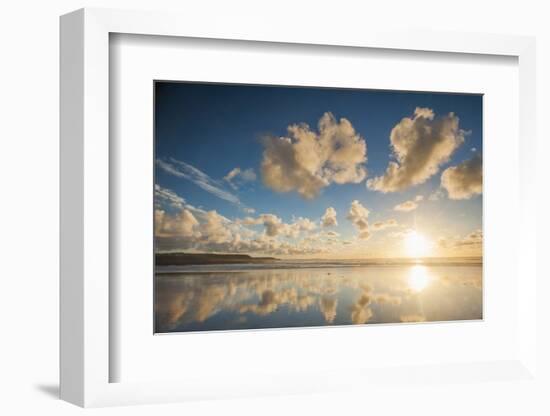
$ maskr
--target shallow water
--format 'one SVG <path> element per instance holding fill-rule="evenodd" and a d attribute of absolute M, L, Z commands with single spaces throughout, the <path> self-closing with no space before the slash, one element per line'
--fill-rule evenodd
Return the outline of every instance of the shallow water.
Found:
<path fill-rule="evenodd" d="M 482 266 L 477 264 L 449 265 L 345 265 L 337 264 L 297 268 L 285 267 L 229 267 L 195 266 L 165 273 L 158 270 L 155 277 L 155 329 L 156 333 L 173 332 L 297 327 L 341 325 L 482 319 Z"/>

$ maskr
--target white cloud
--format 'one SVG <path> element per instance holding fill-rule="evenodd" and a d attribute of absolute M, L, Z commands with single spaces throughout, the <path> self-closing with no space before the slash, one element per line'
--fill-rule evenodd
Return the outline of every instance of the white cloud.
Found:
<path fill-rule="evenodd" d="M 483 242 L 483 231 L 480 229 L 476 229 L 463 237 L 459 236 L 452 238 L 444 238 L 446 237 L 439 238 L 438 243 L 439 248 L 446 249 L 465 249 L 480 250 L 482 246 Z"/>
<path fill-rule="evenodd" d="M 251 182 L 256 180 L 256 174 L 252 168 L 247 169 L 243 170 L 239 167 L 236 167 L 229 172 L 223 179 L 235 190 L 239 188 L 239 186 L 246 182 Z"/>
<path fill-rule="evenodd" d="M 358 231 L 358 237 L 362 239 L 368 239 L 370 236 L 368 220 L 369 210 L 365 207 L 358 201 L 354 200 L 351 204 L 350 209 L 346 218 L 351 221 L 354 225 Z"/>
<path fill-rule="evenodd" d="M 175 192 L 167 188 L 164 188 L 157 184 L 155 184 L 155 210 L 165 210 L 170 208 L 172 210 L 180 210 L 184 208 L 188 210 L 196 216 L 204 217 L 206 215 L 207 211 L 201 208 L 192 205 L 186 202 L 186 200 Z"/>
<path fill-rule="evenodd" d="M 422 195 L 418 195 L 412 200 L 408 200 L 395 206 L 393 211 L 409 212 L 414 210 L 418 208 L 419 204 L 419 202 L 423 201 L 424 197 Z"/>
<path fill-rule="evenodd" d="M 233 235 L 226 222 L 224 217 L 220 215 L 215 211 L 209 211 L 206 215 L 205 222 L 201 226 L 201 233 L 205 238 L 207 243 L 221 244 L 229 242 L 233 240 Z"/>
<path fill-rule="evenodd" d="M 174 215 L 168 215 L 165 211 L 157 209 L 155 212 L 155 235 L 160 236 L 196 237 L 200 237 L 200 233 L 198 229 L 199 223 L 191 211 L 187 209 L 183 209 Z"/>
<path fill-rule="evenodd" d="M 328 207 L 325 212 L 321 219 L 321 223 L 323 227 L 336 226 L 338 225 L 337 218 L 337 214 L 336 210 L 332 207 Z"/>
<path fill-rule="evenodd" d="M 382 221 L 378 221 L 372 224 L 371 228 L 372 226 L 373 231 L 378 231 L 383 230 L 388 228 L 397 227 L 398 225 L 397 221 L 394 219 L 387 219 L 389 220 Z"/>
<path fill-rule="evenodd" d="M 253 211 L 253 209 L 245 206 L 236 195 L 224 189 L 221 182 L 213 179 L 208 175 L 197 168 L 185 162 L 170 158 L 168 161 L 159 159 L 156 160 L 157 165 L 166 172 L 174 176 L 185 179 L 190 181 L 205 191 L 221 199 L 234 204 L 246 212 Z"/>
<path fill-rule="evenodd" d="M 163 188 L 157 184 L 155 184 L 155 199 L 157 205 L 161 205 L 164 203 L 170 204 L 169 205 L 174 208 L 183 208 L 185 204 L 185 200 L 173 191 L 167 188 Z"/>
<path fill-rule="evenodd" d="M 179 251 L 262 254 L 269 255 L 306 255 L 324 252 L 326 248 L 322 246 L 314 246 L 303 240 L 298 242 L 281 241 L 280 238 L 297 238 L 303 234 L 307 234 L 316 228 L 316 224 L 306 218 L 299 218 L 291 224 L 287 224 L 273 214 L 264 214 L 256 218 L 248 217 L 242 220 L 232 221 L 214 211 L 203 212 L 196 216 L 189 210 L 185 208 L 175 214 L 171 214 L 159 209 L 155 211 L 155 231 L 157 250 L 162 251 Z M 264 225 L 264 231 L 261 235 L 257 231 L 247 228 L 251 225 Z"/>
<path fill-rule="evenodd" d="M 271 214 L 263 214 L 259 217 L 262 219 L 265 229 L 266 235 L 270 237 L 274 237 L 282 233 L 286 233 L 288 229 L 287 224 L 283 223 L 281 219 L 275 215 Z"/>
<path fill-rule="evenodd" d="M 318 132 L 311 130 L 307 124 L 296 124 L 288 127 L 288 137 L 265 137 L 264 142 L 265 147 L 262 164 L 262 175 L 264 184 L 277 192 L 288 192 L 295 191 L 305 198 L 311 199 L 317 196 L 321 189 L 331 184 L 360 183 L 366 176 L 367 146 L 365 140 L 357 133 L 352 125 L 347 119 L 343 118 L 337 121 L 333 115 L 327 112 L 320 119 L 318 125 Z"/>
<path fill-rule="evenodd" d="M 385 193 L 400 191 L 422 183 L 438 172 L 440 166 L 448 161 L 454 152 L 464 141 L 465 132 L 459 128 L 459 118 L 453 113 L 436 118 L 433 110 L 426 108 L 416 108 L 413 117 L 405 117 L 391 130 L 390 139 L 393 155 L 396 161 L 390 161 L 384 175 L 367 180 L 367 188 Z"/>
<path fill-rule="evenodd" d="M 463 162 L 456 166 L 447 168 L 441 175 L 441 186 L 448 191 L 447 192 L 450 199 L 458 200 L 459 199 L 468 199 L 477 194 L 481 194 L 482 190 L 482 160 L 480 156 L 476 155 L 471 159 Z"/>
<path fill-rule="evenodd" d="M 394 211 L 409 212 L 414 210 L 418 208 L 418 203 L 412 200 L 408 200 L 404 202 L 399 204 L 394 207 Z"/>
<path fill-rule="evenodd" d="M 300 217 L 290 224 L 286 223 L 279 217 L 273 214 L 260 214 L 257 218 L 249 217 L 237 221 L 244 225 L 263 225 L 265 228 L 265 234 L 269 237 L 276 237 L 280 235 L 282 236 L 296 238 L 303 232 L 308 232 L 312 231 L 316 228 L 316 224 L 314 222 L 307 218 Z"/>

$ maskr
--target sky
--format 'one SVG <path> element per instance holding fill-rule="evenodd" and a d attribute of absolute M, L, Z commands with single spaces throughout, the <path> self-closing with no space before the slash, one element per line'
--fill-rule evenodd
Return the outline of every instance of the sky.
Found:
<path fill-rule="evenodd" d="M 156 250 L 161 251 L 235 253 L 286 258 L 350 258 L 480 256 L 482 244 L 482 95 L 405 92 L 370 90 L 166 82 L 155 82 L 155 224 Z"/>

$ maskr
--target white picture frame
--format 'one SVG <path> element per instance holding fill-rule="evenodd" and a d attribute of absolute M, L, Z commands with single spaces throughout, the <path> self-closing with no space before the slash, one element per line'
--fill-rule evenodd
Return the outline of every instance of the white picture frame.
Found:
<path fill-rule="evenodd" d="M 109 114 L 109 36 L 113 33 L 279 43 L 284 44 L 329 45 L 337 47 L 375 48 L 461 54 L 502 55 L 516 57 L 519 63 L 520 204 L 518 269 L 524 271 L 517 295 L 519 330 L 519 355 L 506 361 L 420 366 L 413 371 L 383 368 L 367 373 L 351 372 L 356 383 L 372 384 L 381 381 L 387 383 L 393 380 L 460 380 L 478 382 L 488 373 L 505 374 L 508 379 L 526 380 L 536 377 L 537 313 L 535 298 L 536 278 L 536 218 L 531 213 L 536 211 L 535 189 L 531 179 L 535 168 L 535 42 L 533 38 L 501 35 L 417 32 L 384 32 L 369 30 L 329 33 L 321 27 L 305 31 L 291 27 L 281 31 L 277 24 L 241 22 L 237 31 L 231 22 L 210 27 L 188 15 L 100 9 L 82 9 L 61 17 L 61 337 L 60 341 L 61 377 L 60 398 L 84 407 L 191 400 L 199 398 L 236 397 L 270 394 L 334 391 L 342 386 L 339 382 L 319 382 L 316 374 L 281 374 L 268 380 L 231 383 L 223 375 L 217 383 L 207 379 L 140 383 L 110 382 L 109 365 L 115 358 L 109 347 L 110 297 L 109 279 L 111 263 L 109 256 L 110 199 Z M 338 378 L 351 376 L 349 370 L 342 369 Z"/>

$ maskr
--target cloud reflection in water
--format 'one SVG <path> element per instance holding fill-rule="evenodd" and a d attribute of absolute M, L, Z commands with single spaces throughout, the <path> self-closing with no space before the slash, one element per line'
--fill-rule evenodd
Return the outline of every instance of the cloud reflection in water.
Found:
<path fill-rule="evenodd" d="M 172 332 L 337 325 L 480 319 L 482 311 L 481 266 L 463 265 L 442 266 L 408 265 L 395 266 L 334 267 L 329 270 L 319 268 L 273 269 L 230 271 L 157 274 L 155 286 L 155 316 L 156 332 Z"/>

